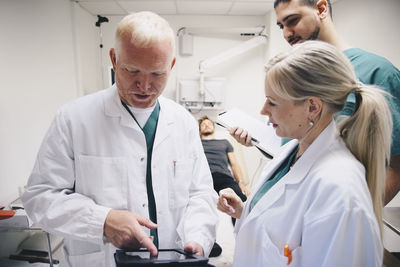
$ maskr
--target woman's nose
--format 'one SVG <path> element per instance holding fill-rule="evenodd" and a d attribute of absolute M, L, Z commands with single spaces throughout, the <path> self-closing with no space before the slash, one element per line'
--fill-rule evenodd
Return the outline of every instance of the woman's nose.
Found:
<path fill-rule="evenodd" d="M 270 114 L 268 107 L 267 101 L 266 100 L 260 112 L 260 114 L 264 115 L 269 116 Z"/>

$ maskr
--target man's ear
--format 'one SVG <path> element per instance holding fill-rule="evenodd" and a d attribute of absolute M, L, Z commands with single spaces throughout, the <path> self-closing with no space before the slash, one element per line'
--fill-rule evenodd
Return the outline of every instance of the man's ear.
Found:
<path fill-rule="evenodd" d="M 329 8 L 327 0 L 319 0 L 316 5 L 316 8 L 318 12 L 318 15 L 320 19 L 324 19 L 329 16 Z"/>
<path fill-rule="evenodd" d="M 111 63 L 112 61 L 113 68 L 115 72 L 116 69 L 116 58 L 115 49 L 113 48 L 111 48 L 109 52 Z"/>

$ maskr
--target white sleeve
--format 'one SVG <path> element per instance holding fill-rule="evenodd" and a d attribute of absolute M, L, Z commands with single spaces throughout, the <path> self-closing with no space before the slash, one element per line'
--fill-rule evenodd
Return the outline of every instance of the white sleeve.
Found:
<path fill-rule="evenodd" d="M 105 220 L 110 208 L 105 207 L 95 204 L 93 200 L 81 194 L 75 193 L 74 189 L 75 185 L 75 164 L 72 146 L 73 142 L 71 135 L 71 130 L 66 122 L 61 111 L 59 111 L 52 123 L 45 137 L 38 153 L 35 165 L 29 179 L 27 189 L 22 198 L 24 207 L 29 217 L 33 221 L 33 225 L 38 226 L 47 231 L 65 237 L 69 237 L 97 243 L 103 243 L 103 228 Z"/>

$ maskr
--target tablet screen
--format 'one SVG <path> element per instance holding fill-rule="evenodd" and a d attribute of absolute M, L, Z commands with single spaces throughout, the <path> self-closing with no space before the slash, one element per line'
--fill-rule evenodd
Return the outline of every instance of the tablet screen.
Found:
<path fill-rule="evenodd" d="M 133 256 L 137 256 L 143 259 L 165 260 L 178 260 L 191 258 L 193 258 L 188 255 L 186 255 L 179 253 L 175 251 L 163 251 L 161 250 L 156 257 L 151 256 L 151 253 L 147 251 L 146 251 L 126 252 L 126 255 Z"/>

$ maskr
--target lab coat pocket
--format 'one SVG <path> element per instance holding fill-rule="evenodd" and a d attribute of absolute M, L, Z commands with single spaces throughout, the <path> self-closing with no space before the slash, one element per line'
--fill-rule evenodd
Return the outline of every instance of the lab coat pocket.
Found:
<path fill-rule="evenodd" d="M 74 256 L 67 256 L 67 262 L 68 260 L 70 266 L 77 267 L 86 267 L 91 266 L 102 267 L 106 267 L 105 257 L 105 253 L 104 251 L 100 251 L 98 252 L 92 253 Z"/>
<path fill-rule="evenodd" d="M 126 158 L 122 157 L 102 157 L 82 155 L 79 158 L 79 173 L 76 182 L 76 192 L 81 193 L 93 199 L 97 204 L 116 209 L 127 209 L 127 174 L 128 176 Z"/>
<path fill-rule="evenodd" d="M 263 259 L 268 259 L 269 263 L 274 262 L 274 264 L 272 265 L 267 265 L 270 266 L 279 266 L 283 267 L 286 266 L 292 267 L 296 267 L 300 266 L 301 248 L 301 246 L 289 251 L 291 252 L 287 255 L 285 255 L 285 250 L 284 246 L 279 248 L 272 243 L 270 243 L 266 249 L 267 256 L 266 254 Z M 291 256 L 288 255 L 291 254 Z"/>
<path fill-rule="evenodd" d="M 301 266 L 302 247 L 300 246 L 291 251 L 292 255 L 292 261 L 290 265 L 288 266 L 292 267 L 296 267 Z"/>
<path fill-rule="evenodd" d="M 285 256 L 285 250 L 284 246 L 276 245 L 270 238 L 266 230 L 264 230 L 263 235 L 263 262 L 262 266 L 272 266 L 276 267 L 280 266 L 282 267 L 287 266 L 292 267 L 296 267 L 300 266 L 301 247 L 294 248 L 289 246 L 291 257 L 289 255 Z"/>
<path fill-rule="evenodd" d="M 171 178 L 169 182 L 169 196 L 170 208 L 173 209 L 179 208 L 183 206 L 186 206 L 189 200 L 189 191 L 193 173 L 193 169 L 194 159 L 186 159 L 184 160 L 177 160 L 173 161 L 171 168 L 172 173 Z"/>

